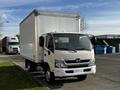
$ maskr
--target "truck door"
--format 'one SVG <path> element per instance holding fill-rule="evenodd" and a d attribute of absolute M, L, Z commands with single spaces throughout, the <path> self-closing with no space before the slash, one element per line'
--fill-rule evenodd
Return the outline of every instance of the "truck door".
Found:
<path fill-rule="evenodd" d="M 44 59 L 49 65 L 51 70 L 55 69 L 54 68 L 54 47 L 53 38 L 51 34 L 49 34 L 46 36 L 45 45 L 44 58 Z"/>

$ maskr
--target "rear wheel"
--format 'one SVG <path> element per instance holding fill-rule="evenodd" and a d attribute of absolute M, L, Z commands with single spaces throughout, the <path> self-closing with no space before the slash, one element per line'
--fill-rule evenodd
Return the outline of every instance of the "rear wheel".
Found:
<path fill-rule="evenodd" d="M 25 66 L 27 69 L 27 71 L 31 71 L 29 72 L 34 71 L 37 69 L 37 65 L 34 63 L 26 59 L 25 60 Z"/>
<path fill-rule="evenodd" d="M 51 84 L 55 81 L 55 77 L 53 71 L 52 73 L 49 69 L 47 70 L 46 70 L 45 74 L 45 78 L 46 82 L 47 82 Z"/>
<path fill-rule="evenodd" d="M 32 72 L 32 71 L 36 71 L 37 68 L 36 65 L 35 65 L 31 63 L 30 62 L 28 70 Z"/>
<path fill-rule="evenodd" d="M 86 79 L 87 77 L 87 75 L 80 75 L 76 77 L 78 78 L 78 80 L 82 81 Z"/>

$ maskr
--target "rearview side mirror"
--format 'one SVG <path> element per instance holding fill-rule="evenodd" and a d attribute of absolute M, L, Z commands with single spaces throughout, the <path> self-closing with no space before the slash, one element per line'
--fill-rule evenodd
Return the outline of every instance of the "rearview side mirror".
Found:
<path fill-rule="evenodd" d="M 95 36 L 92 36 L 91 39 L 92 44 L 95 45 L 96 45 L 97 40 Z"/>
<path fill-rule="evenodd" d="M 39 39 L 39 45 L 42 47 L 44 47 L 44 37 L 42 35 Z"/>

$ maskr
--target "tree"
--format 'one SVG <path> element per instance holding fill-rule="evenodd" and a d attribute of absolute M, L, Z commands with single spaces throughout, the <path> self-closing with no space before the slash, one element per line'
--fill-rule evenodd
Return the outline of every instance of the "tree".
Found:
<path fill-rule="evenodd" d="M 10 23 L 9 22 L 7 19 L 7 18 L 6 14 L 2 14 L 1 16 L 0 14 L 0 39 L 2 37 L 2 33 L 4 28 L 4 24 L 6 23 Z"/>
<path fill-rule="evenodd" d="M 1 39 L 3 29 L 3 25 L 2 16 L 0 16 L 0 37 Z"/>
<path fill-rule="evenodd" d="M 88 29 L 88 24 L 86 22 L 85 17 L 81 17 L 80 24 L 80 30 L 83 31 L 87 29 Z"/>

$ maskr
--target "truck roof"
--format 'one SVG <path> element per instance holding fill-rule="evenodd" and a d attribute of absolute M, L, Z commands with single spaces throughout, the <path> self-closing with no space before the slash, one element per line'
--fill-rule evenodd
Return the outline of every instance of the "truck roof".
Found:
<path fill-rule="evenodd" d="M 8 38 L 18 38 L 15 36 L 6 36 L 1 39 Z"/>
<path fill-rule="evenodd" d="M 77 36 L 77 34 L 81 35 L 85 35 L 86 36 L 87 35 L 88 37 L 88 34 L 79 33 L 75 32 L 67 32 L 69 33 L 65 32 L 61 33 L 60 31 L 60 33 L 56 32 L 50 32 L 42 35 L 51 34 L 76 34 Z"/>
<path fill-rule="evenodd" d="M 22 20 L 20 24 L 24 22 L 27 18 L 33 14 L 35 14 L 35 16 L 42 15 L 50 16 L 63 17 L 76 18 L 80 18 L 80 14 L 78 13 L 72 13 L 66 12 L 68 13 L 64 12 L 52 11 L 47 11 L 34 9 L 27 17 L 24 17 L 26 18 Z"/>

